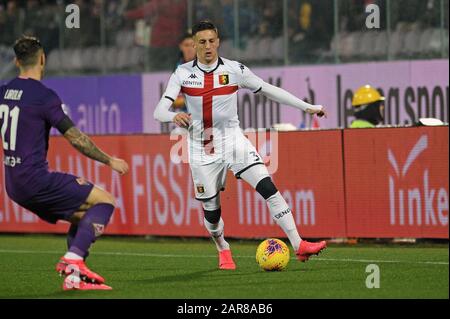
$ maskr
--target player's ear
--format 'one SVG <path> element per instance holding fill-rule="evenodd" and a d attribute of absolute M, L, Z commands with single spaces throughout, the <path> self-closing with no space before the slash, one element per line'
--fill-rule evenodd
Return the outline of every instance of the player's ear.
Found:
<path fill-rule="evenodd" d="M 19 67 L 20 69 L 20 64 L 17 58 L 15 56 L 14 58 L 14 63 L 18 69 Z"/>
<path fill-rule="evenodd" d="M 197 49 L 197 38 L 194 34 L 193 38 L 194 42 L 193 40 L 193 45 L 194 49 Z"/>
<path fill-rule="evenodd" d="M 40 66 L 44 66 L 46 62 L 46 57 L 44 52 L 42 52 L 40 59 Z"/>

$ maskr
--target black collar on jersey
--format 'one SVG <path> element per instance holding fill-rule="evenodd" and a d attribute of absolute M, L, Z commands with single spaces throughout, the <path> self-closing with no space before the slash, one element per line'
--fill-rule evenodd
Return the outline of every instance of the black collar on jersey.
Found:
<path fill-rule="evenodd" d="M 218 62 L 216 67 L 212 70 L 208 72 L 200 68 L 197 63 L 197 59 L 196 57 L 194 61 L 193 62 L 193 67 L 194 67 L 198 66 L 196 67 L 202 71 L 202 72 L 207 73 L 205 74 L 211 73 L 217 70 L 220 65 L 224 65 L 224 64 L 223 60 L 219 57 L 218 58 Z"/>

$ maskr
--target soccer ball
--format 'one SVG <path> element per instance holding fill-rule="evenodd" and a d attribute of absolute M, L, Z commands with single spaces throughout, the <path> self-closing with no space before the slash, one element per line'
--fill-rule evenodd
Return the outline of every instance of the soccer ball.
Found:
<path fill-rule="evenodd" d="M 280 271 L 286 268 L 290 258 L 289 248 L 282 240 L 276 239 L 270 238 L 272 239 L 267 239 L 260 243 L 257 249 L 256 254 L 256 260 L 258 264 L 263 270 L 268 271 Z"/>

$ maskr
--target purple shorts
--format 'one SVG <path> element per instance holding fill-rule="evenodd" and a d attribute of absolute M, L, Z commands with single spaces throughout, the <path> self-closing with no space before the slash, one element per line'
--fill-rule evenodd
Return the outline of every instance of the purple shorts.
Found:
<path fill-rule="evenodd" d="M 68 220 L 75 212 L 79 211 L 80 206 L 85 203 L 90 193 L 94 186 L 92 183 L 88 182 L 81 178 L 65 173 L 51 172 L 49 178 L 49 183 L 47 187 L 40 191 L 31 198 L 18 204 L 37 215 L 42 219 L 55 225 L 58 220 Z"/>

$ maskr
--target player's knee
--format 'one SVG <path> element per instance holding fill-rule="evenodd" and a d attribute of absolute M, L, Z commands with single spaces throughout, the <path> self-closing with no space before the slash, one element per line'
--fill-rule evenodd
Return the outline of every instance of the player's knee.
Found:
<path fill-rule="evenodd" d="M 204 210 L 212 211 L 216 210 L 220 208 L 220 199 L 219 195 L 218 195 L 213 198 L 208 200 L 206 200 L 202 201 L 202 206 Z"/>
<path fill-rule="evenodd" d="M 116 207 L 116 200 L 113 195 L 108 192 L 104 191 L 102 194 L 101 199 L 100 197 L 99 201 L 97 204 L 103 203 L 101 204 L 109 204 L 115 207 Z"/>
<path fill-rule="evenodd" d="M 267 199 L 272 196 L 278 192 L 278 190 L 275 185 L 274 185 L 270 176 L 268 176 L 259 181 L 256 186 L 256 191 L 265 199 Z"/>
<path fill-rule="evenodd" d="M 215 224 L 219 223 L 221 216 L 221 208 L 219 207 L 218 209 L 214 210 L 204 210 L 204 216 L 207 221 L 212 224 Z"/>
<path fill-rule="evenodd" d="M 71 224 L 78 225 L 80 221 L 81 221 L 85 214 L 85 212 L 75 212 L 68 220 Z"/>
<path fill-rule="evenodd" d="M 217 196 L 213 198 L 206 201 L 203 201 L 202 204 L 204 211 L 205 220 L 212 224 L 216 224 L 220 221 L 221 213 L 220 202 L 220 198 L 221 197 Z"/>

